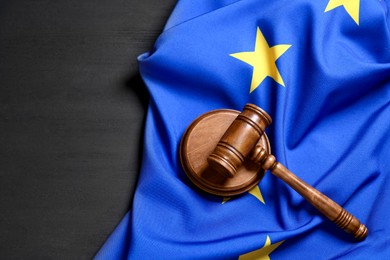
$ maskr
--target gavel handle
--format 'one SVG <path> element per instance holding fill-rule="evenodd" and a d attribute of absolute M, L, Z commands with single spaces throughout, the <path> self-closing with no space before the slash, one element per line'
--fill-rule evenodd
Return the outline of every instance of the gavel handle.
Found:
<path fill-rule="evenodd" d="M 269 170 L 276 176 L 286 183 L 309 202 L 330 220 L 347 232 L 352 234 L 357 240 L 363 240 L 368 234 L 368 230 L 364 224 L 363 224 L 355 217 L 335 202 L 308 184 L 292 173 L 288 169 L 278 162 L 277 163 L 274 156 L 269 154 L 260 146 L 256 146 L 252 152 L 251 157 L 254 162 L 261 164 L 264 170 Z"/>

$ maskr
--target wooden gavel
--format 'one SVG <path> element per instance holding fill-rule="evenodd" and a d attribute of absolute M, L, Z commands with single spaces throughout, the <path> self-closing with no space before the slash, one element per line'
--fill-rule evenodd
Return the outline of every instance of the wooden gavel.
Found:
<path fill-rule="evenodd" d="M 252 187 L 255 182 L 251 181 L 247 182 L 241 180 L 245 174 L 240 177 L 237 171 L 250 160 L 249 164 L 254 164 L 265 171 L 269 170 L 276 176 L 282 180 L 297 192 L 329 219 L 345 231 L 352 234 L 356 239 L 361 240 L 367 236 L 369 230 L 360 221 L 335 202 L 296 176 L 280 163 L 276 161 L 275 157 L 268 152 L 269 148 L 265 147 L 264 143 L 269 142 L 264 132 L 266 128 L 272 121 L 269 115 L 264 111 L 258 107 L 252 104 L 247 104 L 244 108 L 242 112 L 238 114 L 227 129 L 224 133 L 211 153 L 203 155 L 203 152 L 197 152 L 204 146 L 208 146 L 212 142 L 210 136 L 217 136 L 213 132 L 221 132 L 220 127 L 216 126 L 218 129 L 211 130 L 207 140 L 202 143 L 197 139 L 202 136 L 206 136 L 208 132 L 205 128 L 210 127 L 214 124 L 220 124 L 224 119 L 222 114 L 226 115 L 234 112 L 227 110 L 214 111 L 198 118 L 192 124 L 187 130 L 183 137 L 181 145 L 181 161 L 186 173 L 196 186 L 210 193 L 222 195 L 224 186 L 228 186 L 233 180 L 237 180 L 238 186 L 237 193 L 241 193 Z M 207 158 L 207 164 L 203 161 Z"/>

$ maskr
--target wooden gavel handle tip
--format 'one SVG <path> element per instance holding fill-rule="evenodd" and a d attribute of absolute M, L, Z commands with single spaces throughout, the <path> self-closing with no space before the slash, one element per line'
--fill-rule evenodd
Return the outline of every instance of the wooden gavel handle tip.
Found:
<path fill-rule="evenodd" d="M 337 218 L 333 220 L 334 223 L 341 228 L 347 232 L 352 234 L 357 240 L 363 240 L 367 237 L 368 233 L 368 231 L 367 227 L 363 224 L 355 217 L 344 209 L 342 208 L 341 212 Z"/>
<path fill-rule="evenodd" d="M 359 227 L 359 229 L 353 234 L 356 239 L 361 241 L 363 240 L 367 237 L 368 233 L 368 231 L 367 227 L 363 224 L 362 223 Z"/>

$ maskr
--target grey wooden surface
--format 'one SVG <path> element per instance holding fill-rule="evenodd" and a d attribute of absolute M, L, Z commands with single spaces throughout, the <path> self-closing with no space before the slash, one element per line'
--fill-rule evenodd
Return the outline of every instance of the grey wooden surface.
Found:
<path fill-rule="evenodd" d="M 148 96 L 138 72 L 136 57 L 150 48 L 162 29 L 176 1 L 142 0 L 98 0 L 1 0 L 0 8 L 0 259 L 89 259 L 94 255 L 131 205 L 131 201 L 140 163 L 140 153 L 144 119 Z"/>

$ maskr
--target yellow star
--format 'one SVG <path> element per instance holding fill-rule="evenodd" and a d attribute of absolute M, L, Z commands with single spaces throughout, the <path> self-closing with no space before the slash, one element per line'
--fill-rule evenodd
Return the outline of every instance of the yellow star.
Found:
<path fill-rule="evenodd" d="M 265 204 L 265 202 L 260 190 L 258 186 L 256 185 L 255 187 L 248 191 L 250 195 L 251 194 L 252 195 L 256 198 L 261 202 L 264 204 Z M 230 200 L 232 198 L 228 197 L 224 197 L 226 198 L 223 198 L 222 204 L 223 204 Z"/>
<path fill-rule="evenodd" d="M 259 188 L 260 187 L 256 185 L 256 186 L 249 191 L 249 193 L 259 200 L 261 202 L 264 204 L 265 204 L 265 202 L 261 192 Z"/>
<path fill-rule="evenodd" d="M 269 255 L 284 242 L 284 240 L 280 242 L 273 244 L 271 244 L 271 241 L 269 236 L 267 236 L 266 241 L 263 247 L 262 248 L 251 252 L 240 256 L 239 259 L 240 260 L 268 260 L 270 259 Z"/>
<path fill-rule="evenodd" d="M 343 6 L 346 11 L 351 17 L 355 22 L 358 26 L 359 24 L 359 14 L 360 4 L 360 0 L 329 0 L 328 4 L 324 12 L 327 12 L 336 8 L 340 6 Z"/>
<path fill-rule="evenodd" d="M 253 68 L 252 80 L 251 82 L 250 93 L 256 89 L 260 85 L 264 79 L 268 76 L 272 78 L 278 83 L 283 86 L 285 86 L 282 78 L 275 63 L 278 58 L 292 46 L 285 44 L 276 45 L 270 48 L 259 27 L 258 26 L 256 36 L 255 50 L 251 52 L 242 52 L 231 54 L 229 55 L 240 60 L 252 66 Z"/>

